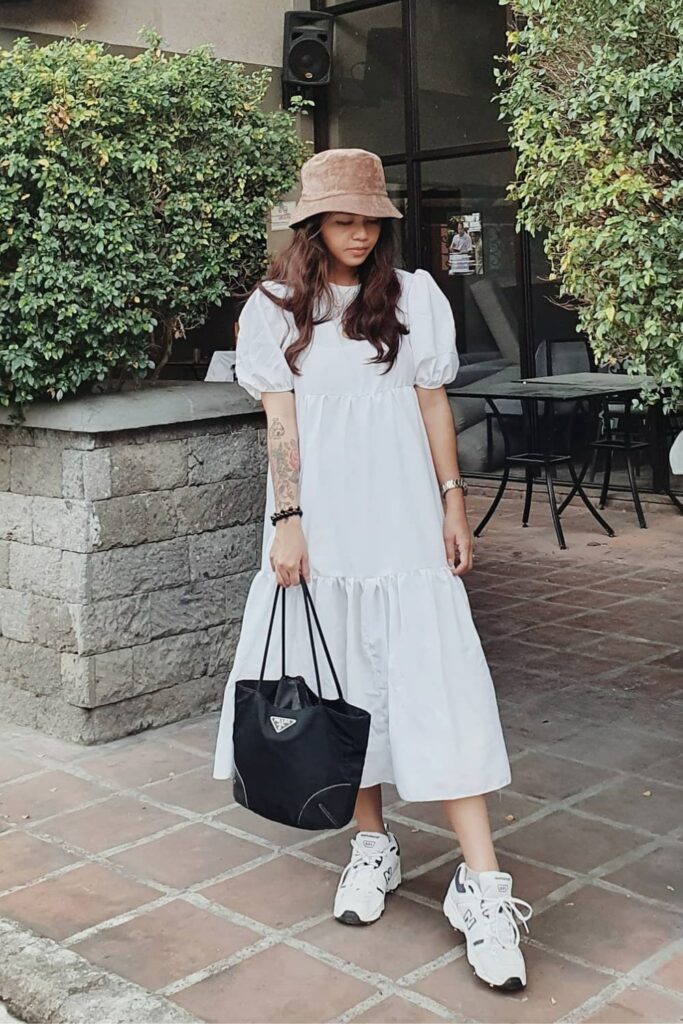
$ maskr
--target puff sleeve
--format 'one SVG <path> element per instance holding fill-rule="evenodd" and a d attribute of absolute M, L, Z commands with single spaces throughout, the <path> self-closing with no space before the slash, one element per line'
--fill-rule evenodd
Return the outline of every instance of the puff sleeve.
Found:
<path fill-rule="evenodd" d="M 415 369 L 414 384 L 424 388 L 436 388 L 455 380 L 459 367 L 459 359 L 456 347 L 456 333 L 454 319 L 450 303 L 433 278 L 427 271 L 419 269 L 414 272 L 407 304 L 408 309 L 409 341 L 413 354 Z"/>
<path fill-rule="evenodd" d="M 239 318 L 239 330 L 236 347 L 235 372 L 238 383 L 255 399 L 261 399 L 261 392 L 280 392 L 294 390 L 294 376 L 285 358 L 283 348 L 290 332 L 290 326 L 284 311 L 258 289 L 248 299 Z M 265 286 L 275 294 L 275 287 L 264 281 Z"/>

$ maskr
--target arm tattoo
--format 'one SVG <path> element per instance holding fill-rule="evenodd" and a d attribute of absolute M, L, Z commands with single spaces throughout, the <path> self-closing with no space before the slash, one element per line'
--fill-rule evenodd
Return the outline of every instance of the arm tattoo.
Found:
<path fill-rule="evenodd" d="M 297 438 L 287 437 L 285 426 L 279 418 L 274 418 L 268 429 L 269 450 L 276 503 L 278 509 L 297 504 L 298 498 L 298 487 L 300 466 L 299 449 Z"/>

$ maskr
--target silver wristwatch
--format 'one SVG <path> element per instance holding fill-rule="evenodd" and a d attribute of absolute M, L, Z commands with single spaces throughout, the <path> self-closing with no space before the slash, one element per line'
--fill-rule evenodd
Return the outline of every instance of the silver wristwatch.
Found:
<path fill-rule="evenodd" d="M 449 479 L 440 485 L 442 499 L 445 496 L 448 490 L 456 488 L 462 490 L 464 495 L 466 495 L 468 491 L 468 486 L 466 481 L 462 478 L 456 479 Z"/>

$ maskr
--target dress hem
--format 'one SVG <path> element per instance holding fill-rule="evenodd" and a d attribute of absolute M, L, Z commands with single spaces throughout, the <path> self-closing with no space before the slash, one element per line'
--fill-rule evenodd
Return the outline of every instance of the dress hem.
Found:
<path fill-rule="evenodd" d="M 381 779 L 364 785 L 362 789 L 372 788 L 377 785 L 391 785 L 395 787 L 399 795 L 399 799 L 408 803 L 447 801 L 485 795 L 496 792 L 510 785 L 512 780 L 511 773 L 507 773 L 504 781 L 482 788 L 446 795 L 435 795 L 413 794 L 406 796 L 401 793 L 393 779 Z M 229 781 L 234 776 L 230 775 L 220 775 L 214 774 L 212 778 L 216 781 Z"/>
<path fill-rule="evenodd" d="M 447 574 L 451 577 L 460 579 L 461 577 L 455 575 L 445 562 L 442 566 L 427 566 L 389 572 L 368 576 L 356 576 L 344 574 L 324 574 L 317 572 L 311 572 L 311 582 L 316 580 L 340 582 L 372 582 L 378 580 L 392 580 L 412 575 L 425 574 L 436 575 Z M 257 572 L 266 575 L 272 575 L 275 579 L 275 574 L 270 566 L 262 566 Z"/>

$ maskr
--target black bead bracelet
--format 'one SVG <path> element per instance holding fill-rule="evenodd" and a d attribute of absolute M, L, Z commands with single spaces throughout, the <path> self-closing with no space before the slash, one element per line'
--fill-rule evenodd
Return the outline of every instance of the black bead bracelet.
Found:
<path fill-rule="evenodd" d="M 295 515 L 302 517 L 303 513 L 300 506 L 290 506 L 289 508 L 283 509 L 278 512 L 273 513 L 270 518 L 274 526 L 279 520 Z"/>

